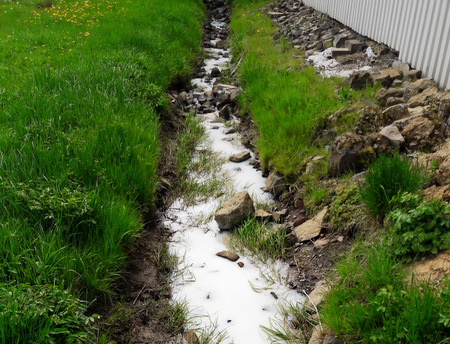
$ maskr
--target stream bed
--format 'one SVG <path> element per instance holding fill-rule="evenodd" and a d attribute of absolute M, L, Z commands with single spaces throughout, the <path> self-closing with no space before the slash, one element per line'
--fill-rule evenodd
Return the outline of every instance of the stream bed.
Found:
<path fill-rule="evenodd" d="M 225 343 L 246 344 L 270 343 L 268 336 L 260 326 L 270 327 L 271 319 L 275 319 L 282 305 L 304 302 L 304 297 L 288 286 L 288 265 L 278 261 L 263 262 L 240 251 L 240 259 L 234 263 L 215 254 L 228 249 L 229 233 L 220 231 L 212 215 L 230 194 L 247 190 L 256 204 L 266 204 L 272 202 L 272 196 L 261 189 L 265 186 L 265 179 L 262 174 L 246 161 L 238 163 L 228 161 L 229 156 L 246 150 L 240 143 L 239 133 L 229 133 L 230 127 L 219 116 L 218 108 L 210 107 L 199 116 L 208 138 L 197 150 L 209 149 L 225 161 L 221 167 L 230 192 L 220 198 L 211 198 L 193 205 L 186 205 L 183 199 L 176 200 L 167 211 L 164 224 L 172 233 L 169 245 L 170 253 L 177 256 L 179 261 L 172 285 L 174 301 L 187 303 L 189 317 L 193 319 L 199 335 L 214 330 L 216 342 L 221 335 L 226 336 Z M 211 34 L 208 38 L 205 50 L 209 56 L 205 59 L 201 74 L 192 80 L 193 90 L 193 107 L 205 109 L 205 101 L 215 86 L 221 92 L 236 92 L 236 87 L 232 85 L 218 85 L 217 68 L 221 73 L 229 67 L 231 53 L 228 49 L 217 47 L 219 42 L 227 35 L 227 15 L 225 7 L 214 10 L 215 15 L 210 19 Z M 190 176 L 200 182 L 205 182 L 204 176 Z M 234 117 L 230 117 L 231 122 L 239 121 Z M 242 263 L 242 267 L 236 263 Z"/>

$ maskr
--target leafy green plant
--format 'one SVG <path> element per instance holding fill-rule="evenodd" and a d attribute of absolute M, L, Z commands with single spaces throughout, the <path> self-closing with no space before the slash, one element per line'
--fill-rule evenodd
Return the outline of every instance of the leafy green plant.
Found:
<path fill-rule="evenodd" d="M 388 156 L 380 156 L 379 159 L 370 166 L 365 177 L 365 182 L 360 191 L 361 198 L 367 209 L 375 218 L 382 220 L 387 213 L 392 210 L 395 205 L 391 202 L 392 198 L 400 193 L 405 192 L 418 191 L 425 183 L 427 178 L 423 169 L 416 163 L 410 162 L 407 157 L 396 154 Z"/>
<path fill-rule="evenodd" d="M 352 90 L 351 88 L 347 86 L 343 86 L 338 90 L 337 94 L 340 101 L 340 102 L 345 103 L 349 102 L 352 97 Z"/>
<path fill-rule="evenodd" d="M 94 316 L 89 317 L 85 315 L 87 304 L 75 299 L 68 291 L 56 286 L 33 286 L 21 284 L 17 286 L 0 284 L 0 302 L 2 306 L 0 313 L 0 342 L 5 343 L 34 343 L 39 344 L 74 343 L 90 343 L 89 337 L 94 320 Z"/>
<path fill-rule="evenodd" d="M 405 193 L 395 199 L 398 208 L 389 213 L 387 218 L 390 224 L 387 241 L 392 248 L 395 255 L 412 257 L 429 253 L 436 253 L 440 250 L 449 247 L 450 239 L 450 205 L 437 200 L 431 201 L 422 201 L 419 196 L 409 193 Z"/>

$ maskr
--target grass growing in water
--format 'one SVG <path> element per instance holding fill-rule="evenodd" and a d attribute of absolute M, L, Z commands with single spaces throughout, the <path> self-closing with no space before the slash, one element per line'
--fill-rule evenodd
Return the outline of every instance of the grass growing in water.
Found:
<path fill-rule="evenodd" d="M 0 216 L 0 288 L 14 292 L 22 283 L 51 293 L 37 292 L 25 302 L 30 310 L 33 302 L 55 304 L 64 301 L 64 289 L 70 290 L 76 297 L 102 300 L 113 295 L 114 284 L 125 264 L 127 247 L 142 225 L 141 214 L 154 201 L 157 182 L 156 170 L 159 157 L 159 115 L 167 103 L 165 91 L 171 82 L 187 79 L 190 73 L 190 63 L 200 54 L 201 22 L 204 16 L 203 5 L 200 0 L 162 1 L 101 0 L 93 3 L 70 0 L 60 0 L 53 3 L 7 2 L 0 3 L 0 181 L 0 200 L 3 207 Z M 51 314 L 42 312 L 40 322 L 28 322 L 26 315 L 17 320 L 11 330 L 2 333 L 3 342 L 15 342 L 15 338 L 26 338 L 30 342 L 52 342 L 40 338 L 41 324 L 51 320 Z M 75 340 L 89 322 L 77 316 L 77 325 L 66 326 L 67 332 L 51 325 L 48 333 L 57 332 L 58 341 Z M 4 303 L 6 314 L 15 308 L 14 301 Z M 73 301 L 73 309 L 82 314 L 83 308 Z M 64 320 L 69 313 L 56 314 Z M 53 293 L 53 284 L 62 290 Z"/>

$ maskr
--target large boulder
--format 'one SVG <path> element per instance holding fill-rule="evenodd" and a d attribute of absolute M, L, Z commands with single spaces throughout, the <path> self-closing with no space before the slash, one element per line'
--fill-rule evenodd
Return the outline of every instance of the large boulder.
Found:
<path fill-rule="evenodd" d="M 242 192 L 235 194 L 228 202 L 223 205 L 221 209 L 214 214 L 214 218 L 217 223 L 220 230 L 230 230 L 244 221 L 245 219 L 254 214 L 255 210 L 253 203 L 253 201 L 247 191 L 242 191 Z"/>
<path fill-rule="evenodd" d="M 329 169 L 332 175 L 338 175 L 350 170 L 358 171 L 363 168 L 366 161 L 373 154 L 373 150 L 371 147 L 371 140 L 361 135 L 356 134 L 352 132 L 348 132 L 337 137 L 332 146 L 329 161 Z"/>

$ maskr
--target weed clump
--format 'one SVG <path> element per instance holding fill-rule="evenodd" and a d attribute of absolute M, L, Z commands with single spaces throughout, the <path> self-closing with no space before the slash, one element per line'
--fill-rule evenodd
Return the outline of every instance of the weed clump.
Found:
<path fill-rule="evenodd" d="M 440 250 L 444 248 L 448 248 L 450 240 L 450 205 L 436 200 L 423 202 L 418 195 L 406 193 L 397 198 L 398 209 L 394 210 L 388 214 L 387 218 L 391 224 L 387 241 L 392 250 L 395 255 L 403 257 L 412 257 L 429 253 L 435 254 Z"/>
<path fill-rule="evenodd" d="M 417 191 L 425 184 L 426 178 L 424 171 L 418 164 L 410 162 L 407 158 L 396 153 L 388 156 L 382 156 L 370 166 L 365 177 L 365 183 L 361 188 L 360 192 L 361 198 L 369 213 L 377 219 L 382 220 L 387 213 L 393 209 L 392 198 L 400 193 Z"/>

